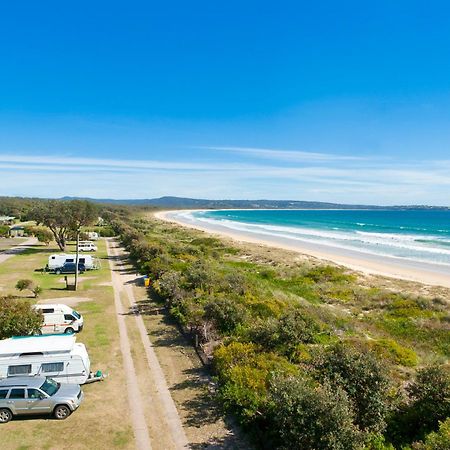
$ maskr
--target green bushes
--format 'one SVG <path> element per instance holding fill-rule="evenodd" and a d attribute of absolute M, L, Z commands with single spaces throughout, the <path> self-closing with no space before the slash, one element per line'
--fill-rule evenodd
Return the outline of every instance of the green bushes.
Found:
<path fill-rule="evenodd" d="M 43 321 L 42 314 L 31 307 L 30 303 L 26 301 L 5 297 L 0 297 L 0 340 L 14 336 L 23 336 L 39 332 Z"/>
<path fill-rule="evenodd" d="M 296 367 L 274 353 L 264 352 L 261 347 L 251 343 L 244 343 L 234 342 L 228 345 L 219 347 L 214 354 L 214 367 L 219 379 L 219 390 L 220 396 L 226 408 L 233 411 L 241 420 L 245 424 L 250 424 L 252 420 L 259 420 L 267 417 L 270 404 L 269 390 L 270 380 L 274 373 L 293 374 L 297 372 Z"/>
<path fill-rule="evenodd" d="M 299 377 L 277 377 L 272 380 L 270 388 L 274 426 L 280 442 L 283 448 L 349 450 L 361 448 L 362 440 L 362 435 L 353 421 L 353 414 L 351 404 L 346 393 L 342 389 L 326 384 L 322 385 Z M 289 447 L 285 444 L 289 443 Z"/>
<path fill-rule="evenodd" d="M 440 366 L 431 366 L 420 369 L 417 373 L 416 379 L 406 387 L 406 396 L 393 413 L 390 419 L 388 429 L 388 434 L 391 440 L 396 444 L 400 445 L 412 442 L 416 440 L 423 439 L 426 434 L 436 430 L 440 421 L 445 421 L 450 415 L 450 373 L 448 367 Z"/>
<path fill-rule="evenodd" d="M 408 445 L 437 429 L 438 423 L 448 415 L 448 396 L 439 396 L 437 392 L 447 392 L 446 378 L 434 372 L 418 372 L 417 382 L 409 383 L 403 400 L 401 382 L 411 377 L 413 367 L 430 353 L 445 355 L 450 351 L 449 317 L 445 302 L 358 284 L 355 276 L 331 265 L 317 266 L 268 262 L 254 262 L 236 249 L 228 249 L 217 238 L 209 238 L 195 232 L 143 220 L 125 223 L 115 220 L 112 224 L 139 270 L 151 276 L 153 290 L 165 303 L 172 316 L 195 335 L 207 351 L 214 348 L 213 365 L 218 382 L 218 393 L 225 407 L 236 415 L 241 422 L 256 433 L 267 448 L 338 449 L 364 448 L 374 450 L 392 449 L 391 444 Z"/>
<path fill-rule="evenodd" d="M 353 406 L 355 413 L 355 422 L 363 431 L 378 432 L 385 428 L 385 420 L 388 410 L 387 398 L 388 382 L 386 370 L 377 359 L 369 352 L 358 351 L 341 343 L 328 349 L 315 361 L 316 377 L 323 382 L 344 390 L 347 394 Z"/>

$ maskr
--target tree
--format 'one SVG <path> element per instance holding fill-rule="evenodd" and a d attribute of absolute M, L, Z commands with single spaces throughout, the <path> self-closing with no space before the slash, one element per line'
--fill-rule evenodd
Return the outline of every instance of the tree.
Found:
<path fill-rule="evenodd" d="M 37 285 L 33 287 L 32 291 L 34 295 L 35 298 L 39 298 L 37 297 L 42 293 L 42 289 L 43 290 L 41 286 Z"/>
<path fill-rule="evenodd" d="M 4 225 L 0 225 L 0 237 L 8 237 L 10 228 L 8 226 Z"/>
<path fill-rule="evenodd" d="M 18 280 L 15 287 L 16 287 L 17 291 L 18 289 L 21 293 L 23 290 L 28 290 L 33 291 L 34 287 L 34 283 L 32 280 L 26 279 L 22 279 Z"/>
<path fill-rule="evenodd" d="M 290 448 L 324 450 L 348 450 L 361 448 L 362 439 L 358 427 L 354 425 L 354 420 L 351 403 L 345 391 L 338 387 L 333 387 L 328 384 L 321 385 L 316 382 L 304 379 L 299 376 L 292 377 L 274 377 L 271 383 L 270 389 L 273 406 L 274 429 L 279 435 L 282 448 Z"/>
<path fill-rule="evenodd" d="M 41 313 L 31 307 L 30 303 L 26 301 L 14 299 L 7 297 L 0 297 L 0 339 L 10 338 L 8 337 L 27 335 L 39 332 L 43 322 L 43 318 Z"/>
<path fill-rule="evenodd" d="M 66 243 L 68 236 L 71 231 L 79 232 L 81 227 L 91 224 L 97 217 L 98 213 L 97 207 L 90 202 L 81 200 L 65 201 L 50 200 L 46 202 L 38 203 L 30 214 L 31 218 L 35 220 L 38 224 L 43 224 L 49 228 L 53 236 L 61 251 L 65 251 Z"/>
<path fill-rule="evenodd" d="M 46 229 L 38 229 L 37 231 L 36 229 L 35 235 L 37 238 L 39 242 L 42 242 L 46 244 L 44 245 L 49 245 L 49 244 L 53 239 L 53 233 L 50 231 Z"/>

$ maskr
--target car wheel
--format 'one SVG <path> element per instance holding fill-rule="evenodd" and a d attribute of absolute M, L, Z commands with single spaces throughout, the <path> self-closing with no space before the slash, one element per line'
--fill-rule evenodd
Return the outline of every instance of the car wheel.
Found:
<path fill-rule="evenodd" d="M 66 328 L 64 333 L 67 334 L 72 334 L 74 333 L 74 329 L 69 327 L 67 328 Z"/>
<path fill-rule="evenodd" d="M 5 408 L 1 408 L 3 409 L 0 409 L 0 423 L 5 423 L 9 422 L 12 418 L 12 414 L 10 410 Z"/>
<path fill-rule="evenodd" d="M 54 415 L 55 419 L 59 420 L 63 420 L 67 418 L 71 413 L 71 412 L 70 408 L 65 405 L 58 405 L 54 410 Z"/>
<path fill-rule="evenodd" d="M 59 274 L 60 276 L 61 272 L 60 270 L 56 270 L 55 272 L 58 276 Z"/>

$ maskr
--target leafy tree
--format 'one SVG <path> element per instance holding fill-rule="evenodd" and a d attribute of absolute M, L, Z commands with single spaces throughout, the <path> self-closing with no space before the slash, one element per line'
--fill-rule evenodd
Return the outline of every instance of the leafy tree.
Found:
<path fill-rule="evenodd" d="M 35 234 L 39 242 L 42 242 L 46 244 L 47 246 L 53 239 L 53 235 L 51 231 L 44 229 L 38 229 Z"/>
<path fill-rule="evenodd" d="M 30 303 L 26 301 L 14 299 L 6 297 L 0 297 L 0 339 L 3 339 L 15 336 L 27 335 L 39 332 L 43 321 L 42 314 L 31 307 Z"/>
<path fill-rule="evenodd" d="M 0 225 L 0 237 L 8 237 L 9 233 L 9 227 L 5 225 Z"/>
<path fill-rule="evenodd" d="M 309 381 L 298 377 L 275 377 L 271 382 L 270 391 L 273 404 L 272 412 L 274 420 L 274 429 L 279 435 L 282 448 L 290 448 L 322 450 L 348 450 L 361 448 L 362 439 L 358 427 L 354 425 L 352 406 L 345 391 L 339 387 L 331 386 L 327 383 L 323 385 Z"/>
<path fill-rule="evenodd" d="M 35 298 L 39 298 L 38 297 L 42 292 L 43 290 L 41 286 L 37 285 L 33 287 L 32 291 L 34 295 Z"/>
<path fill-rule="evenodd" d="M 16 289 L 22 292 L 24 290 L 28 290 L 32 291 L 34 287 L 34 283 L 32 280 L 26 279 L 20 279 L 22 280 L 18 280 L 15 287 L 16 287 Z"/>
<path fill-rule="evenodd" d="M 347 394 L 355 410 L 355 423 L 363 430 L 373 432 L 382 431 L 385 427 L 385 420 L 388 410 L 387 392 L 389 384 L 385 369 L 372 353 L 359 351 L 341 343 L 339 343 L 326 351 L 315 361 L 317 378 L 323 382 L 327 382 L 331 385 L 344 390 Z"/>
<path fill-rule="evenodd" d="M 42 224 L 48 227 L 52 233 L 56 242 L 61 250 L 64 252 L 69 233 L 78 230 L 83 226 L 91 224 L 98 217 L 98 210 L 96 206 L 89 202 L 80 200 L 64 201 L 51 200 L 49 201 L 37 204 L 30 214 L 33 219 L 39 224 Z"/>

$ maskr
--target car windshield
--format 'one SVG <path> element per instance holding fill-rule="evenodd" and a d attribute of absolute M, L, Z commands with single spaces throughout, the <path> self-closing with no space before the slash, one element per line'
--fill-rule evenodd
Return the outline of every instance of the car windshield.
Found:
<path fill-rule="evenodd" d="M 73 310 L 72 313 L 72 314 L 76 319 L 80 319 L 81 317 L 79 313 L 77 311 Z"/>
<path fill-rule="evenodd" d="M 58 391 L 60 387 L 60 383 L 58 383 L 54 380 L 50 378 L 47 378 L 46 380 L 40 388 L 40 389 L 46 393 L 50 396 L 52 396 Z"/>

